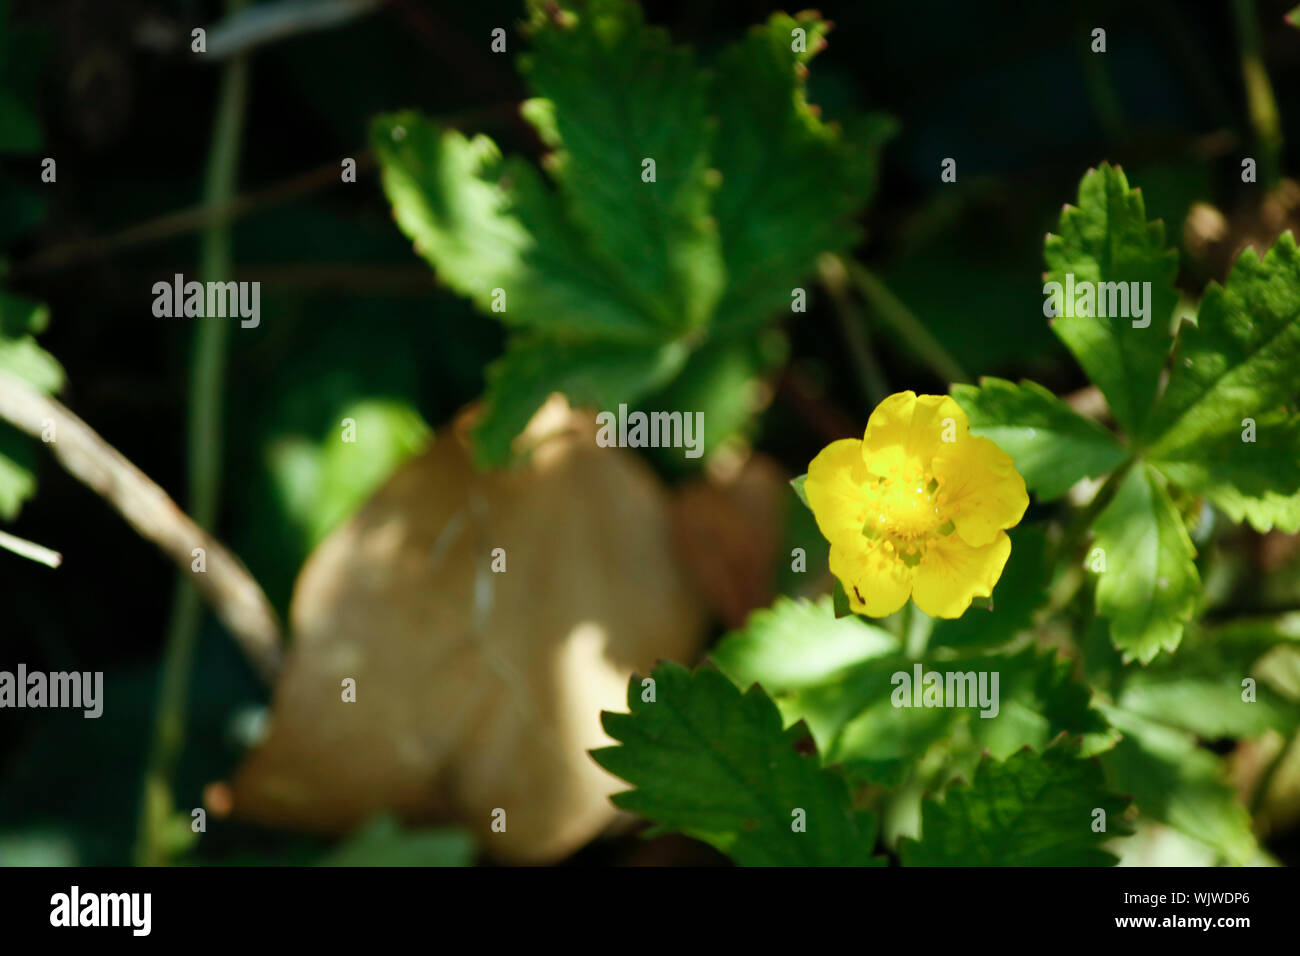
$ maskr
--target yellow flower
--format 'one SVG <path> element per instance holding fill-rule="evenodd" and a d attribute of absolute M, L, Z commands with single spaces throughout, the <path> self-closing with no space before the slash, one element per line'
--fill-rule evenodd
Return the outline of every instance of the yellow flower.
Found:
<path fill-rule="evenodd" d="M 863 440 L 849 439 L 832 442 L 811 462 L 803 489 L 821 532 L 830 542 L 830 570 L 841 581 L 854 612 L 879 617 L 898 611 L 911 595 L 919 608 L 933 617 L 961 617 L 975 596 L 990 596 L 1011 552 L 1006 530 L 1020 521 L 1029 503 L 1025 486 L 1010 457 L 989 439 L 971 435 L 967 416 L 953 398 L 905 392 L 890 395 L 871 413 Z"/>

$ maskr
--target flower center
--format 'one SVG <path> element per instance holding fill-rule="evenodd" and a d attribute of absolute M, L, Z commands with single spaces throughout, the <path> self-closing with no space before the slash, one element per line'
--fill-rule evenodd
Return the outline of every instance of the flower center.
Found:
<path fill-rule="evenodd" d="M 951 533 L 953 529 L 947 505 L 947 496 L 941 489 L 941 481 L 926 473 L 915 473 L 879 478 L 865 489 L 867 499 L 862 532 L 866 537 L 883 541 L 887 551 L 893 552 L 909 566 L 913 566 L 923 558 L 930 538 Z"/>

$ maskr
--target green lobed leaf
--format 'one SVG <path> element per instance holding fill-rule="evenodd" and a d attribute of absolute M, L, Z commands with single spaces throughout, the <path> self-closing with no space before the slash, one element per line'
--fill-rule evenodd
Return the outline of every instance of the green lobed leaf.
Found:
<path fill-rule="evenodd" d="M 900 858 L 905 866 L 1110 866 L 1118 859 L 1102 847 L 1107 840 L 1132 832 L 1123 819 L 1128 801 L 1106 789 L 1103 772 L 1095 760 L 1079 758 L 1072 747 L 1058 744 L 1039 754 L 1028 751 L 1016 753 L 1003 762 L 986 759 L 977 769 L 970 785 L 949 788 L 942 802 L 928 801 L 923 806 L 921 841 L 905 838 L 900 843 Z M 1106 828 L 1102 833 L 1094 829 L 1097 809 L 1105 811 Z"/>
<path fill-rule="evenodd" d="M 514 337 L 505 355 L 489 366 L 483 418 L 474 428 L 476 462 L 482 467 L 497 467 L 509 460 L 511 442 L 552 392 L 563 392 L 573 405 L 615 411 L 621 403 L 632 403 L 664 384 L 679 372 L 688 355 L 686 347 L 674 342 L 654 349 L 597 342 L 568 345 L 539 337 Z"/>
<path fill-rule="evenodd" d="M 1188 445 L 1158 455 L 1151 463 L 1174 483 L 1194 493 L 1208 497 L 1235 522 L 1248 521 L 1257 531 L 1266 532 L 1275 528 L 1291 533 L 1300 530 L 1300 417 L 1278 411 L 1253 418 L 1254 434 L 1251 441 L 1246 441 L 1247 427 L 1234 425 L 1223 433 L 1203 435 Z"/>
<path fill-rule="evenodd" d="M 842 130 L 822 122 L 805 97 L 806 64 L 823 48 L 831 25 L 811 10 L 792 17 L 779 12 L 723 52 L 717 61 L 712 103 L 719 123 L 713 160 L 723 179 L 714 207 L 730 280 L 716 313 L 715 326 L 721 335 L 742 334 L 773 314 L 790 308 L 792 291 L 814 270 L 819 253 L 848 251 L 861 236 L 853 220 L 874 191 L 879 152 L 897 128 L 891 119 L 872 113 Z M 796 29 L 805 34 L 804 52 L 793 50 Z"/>
<path fill-rule="evenodd" d="M 973 433 L 990 438 L 1012 457 L 1028 488 L 1046 501 L 1063 496 L 1078 480 L 1106 475 L 1124 461 L 1127 452 L 1113 435 L 1096 423 L 1080 415 L 1046 389 L 1030 381 L 1022 381 L 1019 386 L 1002 379 L 984 376 L 978 386 L 954 385 L 950 392 L 968 415 Z"/>
<path fill-rule="evenodd" d="M 1106 567 L 1099 574 L 1096 592 L 1097 612 L 1110 619 L 1111 639 L 1126 661 L 1149 662 L 1162 649 L 1172 651 L 1178 646 L 1185 625 L 1197 607 L 1200 593 L 1200 578 L 1194 562 L 1195 550 L 1183 522 L 1156 472 L 1141 462 L 1126 474 L 1115 496 L 1094 522 L 1095 548 L 1100 548 Z"/>
<path fill-rule="evenodd" d="M 667 329 L 687 330 L 705 324 L 726 283 L 716 225 L 709 215 L 712 189 L 707 172 L 713 130 L 707 114 L 707 75 L 697 68 L 692 50 L 673 45 L 666 31 L 646 25 L 638 5 L 627 0 L 591 0 L 557 3 L 531 2 L 532 53 L 519 61 L 531 88 L 553 106 L 540 126 L 548 145 L 560 147 L 551 167 L 574 221 L 597 240 L 590 253 L 630 289 L 640 307 Z M 651 158 L 655 164 L 655 181 L 643 182 L 643 162 Z M 534 106 L 528 117 L 538 119 L 539 111 Z"/>
<path fill-rule="evenodd" d="M 1237 521 L 1244 517 L 1262 531 L 1275 525 L 1294 531 L 1300 521 L 1300 452 L 1295 440 L 1300 424 L 1280 410 L 1298 394 L 1295 371 L 1300 362 L 1300 253 L 1291 232 L 1284 233 L 1262 259 L 1249 247 L 1237 258 L 1225 285 L 1211 284 L 1203 297 L 1196 324 L 1183 326 L 1167 387 L 1151 417 L 1149 457 L 1175 481 L 1212 498 Z M 1257 423 L 1256 443 L 1242 441 L 1248 418 Z"/>
<path fill-rule="evenodd" d="M 1205 740 L 1257 737 L 1272 729 L 1289 738 L 1300 721 L 1300 705 L 1271 685 L 1261 672 L 1260 659 L 1279 644 L 1294 646 L 1294 638 L 1285 637 L 1286 618 L 1241 619 L 1220 627 L 1194 626 L 1185 636 L 1177 654 L 1159 658 L 1146 667 L 1123 669 L 1120 686 L 1111 694 L 1119 708 L 1155 723 L 1193 733 Z M 1243 699 L 1245 678 L 1255 680 L 1253 699 Z"/>
<path fill-rule="evenodd" d="M 1140 190 L 1131 190 L 1121 169 L 1104 163 L 1084 176 L 1079 186 L 1078 207 L 1067 206 L 1061 214 L 1058 235 L 1049 235 L 1045 241 L 1046 281 L 1065 284 L 1067 274 L 1073 274 L 1076 288 L 1080 282 L 1150 283 L 1148 327 L 1135 328 L 1131 317 L 1094 317 L 1064 315 L 1059 300 L 1052 328 L 1103 392 L 1118 422 L 1132 435 L 1141 435 L 1157 393 L 1160 375 L 1171 345 L 1169 324 L 1178 297 L 1173 284 L 1178 265 L 1178 250 L 1166 246 L 1163 222 L 1147 222 Z"/>
<path fill-rule="evenodd" d="M 1247 809 L 1240 803 L 1219 759 L 1213 753 L 1198 746 L 1191 735 L 1115 708 L 1105 708 L 1107 718 L 1123 735 L 1114 748 L 1099 757 L 1112 786 L 1131 795 L 1142 815 L 1169 825 L 1217 851 L 1231 865 L 1245 865 L 1254 855 L 1256 846 Z"/>
<path fill-rule="evenodd" d="M 408 111 L 375 118 L 370 135 L 380 162 L 384 189 L 399 227 L 413 240 L 417 252 L 430 262 L 444 283 L 502 321 L 571 339 L 595 336 L 618 343 L 658 341 L 660 330 L 591 259 L 586 241 L 566 218 L 557 197 L 547 191 L 535 169 L 520 160 L 504 161 L 493 141 L 482 135 L 468 139 Z M 495 289 L 505 292 L 504 311 L 493 311 L 501 300 Z"/>
<path fill-rule="evenodd" d="M 613 795 L 616 806 L 642 815 L 665 829 L 679 831 L 714 846 L 742 865 L 880 865 L 885 861 L 873 855 L 877 826 L 873 813 L 853 810 L 847 783 L 835 773 L 821 768 L 815 755 L 800 754 L 795 746 L 807 735 L 798 728 L 784 730 L 776 707 L 757 685 L 743 694 L 719 672 L 703 667 L 693 672 L 669 661 L 654 669 L 655 700 L 644 701 L 641 680 L 634 676 L 629 685 L 628 714 L 603 713 L 604 730 L 621 745 L 591 751 L 598 764 L 636 788 Z M 797 830 L 798 811 L 804 811 L 804 830 Z"/>
<path fill-rule="evenodd" d="M 918 662 L 900 651 L 898 639 L 879 628 L 851 618 L 836 619 L 827 600 L 816 604 L 781 599 L 769 610 L 754 613 L 744 629 L 728 636 L 710 657 L 742 689 L 758 681 L 775 700 L 787 725 L 805 722 L 827 764 L 841 765 L 853 779 L 896 786 L 932 744 L 951 735 L 961 723 L 978 746 L 1002 757 L 1028 746 L 1043 749 L 1060 733 L 1081 735 L 1105 731 L 1104 721 L 1089 705 L 1089 690 L 1074 680 L 1072 663 L 1029 647 L 1015 654 L 950 657 L 936 654 Z M 966 707 L 914 706 L 897 674 L 913 682 L 918 663 L 924 673 L 967 673 L 997 675 L 996 713 L 972 699 Z M 985 676 L 987 690 L 992 690 L 991 676 Z"/>
<path fill-rule="evenodd" d="M 754 611 L 741 629 L 725 636 L 709 654 L 709 659 L 742 690 L 758 682 L 771 695 L 826 682 L 847 666 L 899 651 L 899 639 L 887 631 L 856 616 L 837 618 L 828 595 L 815 602 L 800 598 L 779 597 L 771 607 Z"/>

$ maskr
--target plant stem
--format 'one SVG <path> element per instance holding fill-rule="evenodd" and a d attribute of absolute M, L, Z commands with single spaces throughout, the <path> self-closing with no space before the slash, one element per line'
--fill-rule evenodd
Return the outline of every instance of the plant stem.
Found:
<path fill-rule="evenodd" d="M 57 552 L 0 530 L 0 547 L 10 551 L 20 556 L 52 568 L 58 568 L 62 562 L 62 555 Z"/>
<path fill-rule="evenodd" d="M 193 578 L 227 629 L 233 635 L 251 664 L 268 683 L 272 682 L 280 664 L 281 632 L 275 613 L 259 584 L 234 554 L 185 515 L 167 493 L 65 406 L 13 374 L 0 370 L 0 420 L 38 440 L 52 427 L 59 438 L 44 445 L 69 474 L 105 500 L 140 536 L 156 545 L 170 560 L 188 573 L 196 545 L 205 552 L 207 573 Z"/>
<path fill-rule="evenodd" d="M 878 317 L 893 329 L 909 349 L 939 377 L 948 383 L 972 381 L 970 377 L 956 358 L 943 347 L 924 325 L 884 283 L 870 271 L 855 261 L 842 257 L 836 257 Z"/>
<path fill-rule="evenodd" d="M 1054 567 L 1058 561 L 1066 557 L 1075 550 L 1096 519 L 1114 497 L 1123 481 L 1138 460 L 1135 456 L 1128 459 L 1109 475 L 1088 505 L 1079 511 L 1068 525 L 1056 547 L 1049 554 L 1048 567 Z"/>
<path fill-rule="evenodd" d="M 185 737 L 189 685 L 201 611 L 199 593 L 184 570 L 177 581 L 173 611 L 164 652 L 152 751 L 144 780 L 141 815 L 136 854 L 139 864 L 164 865 L 171 853 L 168 837 L 174 816 L 172 784 Z M 189 398 L 188 455 L 190 511 L 198 527 L 211 530 L 217 517 L 222 439 L 222 398 L 229 320 L 211 316 L 198 319 Z M 228 204 L 234 191 L 248 83 L 248 62 L 240 55 L 224 66 L 203 197 L 208 208 Z M 202 282 L 225 281 L 231 270 L 231 230 L 227 223 L 215 222 L 206 227 L 201 237 L 200 276 Z M 245 0 L 227 0 L 227 13 L 243 7 Z"/>
<path fill-rule="evenodd" d="M 1254 0 L 1234 0 L 1233 4 L 1241 61 L 1241 66 L 1250 117 L 1260 155 L 1258 164 L 1261 184 L 1268 190 L 1273 190 L 1280 178 L 1280 164 L 1282 137 L 1278 110 L 1272 87 L 1264 64 Z"/>
<path fill-rule="evenodd" d="M 820 277 L 831 298 L 840 327 L 855 367 L 863 396 L 873 408 L 891 394 L 883 371 L 871 346 L 865 318 L 847 293 L 847 276 L 842 263 L 833 256 L 823 255 L 819 261 Z"/>

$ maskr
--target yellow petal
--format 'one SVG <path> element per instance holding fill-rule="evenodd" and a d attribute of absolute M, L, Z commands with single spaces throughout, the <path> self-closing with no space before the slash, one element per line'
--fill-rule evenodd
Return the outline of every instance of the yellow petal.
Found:
<path fill-rule="evenodd" d="M 981 546 L 993 540 L 1001 530 L 1015 526 L 1021 520 L 1028 505 L 1025 483 L 1014 467 L 1012 459 L 988 438 L 966 435 L 957 442 L 943 447 L 934 457 L 933 474 L 942 480 L 941 490 L 958 534 L 968 545 Z"/>
<path fill-rule="evenodd" d="M 829 558 L 830 571 L 841 581 L 853 611 L 873 617 L 884 617 L 898 611 L 906 602 L 912 590 L 913 571 L 893 554 L 859 536 L 856 541 L 850 540 L 842 544 L 832 543 Z"/>
<path fill-rule="evenodd" d="M 832 443 L 822 450 L 810 464 L 804 486 L 804 492 L 821 533 L 830 542 L 862 538 L 861 531 L 864 521 L 865 498 L 862 486 L 870 479 L 861 456 L 861 441 L 854 439 L 842 439 Z"/>
<path fill-rule="evenodd" d="M 891 395 L 882 401 L 870 415 L 862 444 L 862 456 L 872 474 L 888 477 L 905 470 L 908 464 L 908 442 L 916 399 L 915 393 L 911 390 Z"/>
<path fill-rule="evenodd" d="M 872 473 L 887 477 L 895 473 L 922 472 L 930 468 L 932 459 L 940 449 L 951 442 L 943 441 L 946 436 L 958 443 L 970 434 L 967 415 L 950 396 L 920 395 L 907 391 L 889 396 L 871 414 L 864 438 L 863 453 Z"/>
<path fill-rule="evenodd" d="M 994 539 L 981 547 L 971 547 L 954 534 L 933 540 L 924 559 L 915 569 L 913 596 L 918 607 L 931 617 L 950 618 L 961 617 L 975 596 L 989 597 L 1004 568 L 1010 553 L 1010 541 L 1005 532 L 999 531 Z"/>

